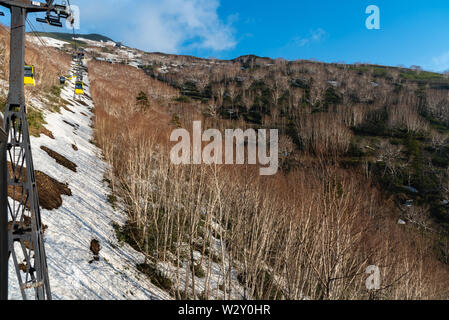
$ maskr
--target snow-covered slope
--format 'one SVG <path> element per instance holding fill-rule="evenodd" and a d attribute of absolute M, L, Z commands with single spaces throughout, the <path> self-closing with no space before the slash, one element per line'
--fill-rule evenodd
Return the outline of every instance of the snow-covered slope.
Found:
<path fill-rule="evenodd" d="M 27 35 L 27 40 L 31 41 L 31 42 L 40 46 L 44 45 L 50 47 L 58 48 L 60 49 L 64 47 L 65 45 L 69 45 L 70 43 L 50 37 L 41 36 L 39 37 L 35 36 L 31 36 Z"/>
<path fill-rule="evenodd" d="M 44 236 L 53 299 L 101 299 L 105 300 L 128 299 L 171 299 L 168 294 L 151 284 L 149 280 L 135 268 L 136 263 L 143 263 L 143 256 L 127 245 L 118 244 L 113 227 L 113 221 L 121 224 L 125 222 L 125 215 L 118 210 L 114 210 L 107 200 L 108 188 L 103 180 L 107 165 L 101 159 L 101 150 L 91 143 L 93 133 L 91 122 L 93 103 L 90 98 L 88 75 L 84 75 L 86 97 L 81 98 L 83 102 L 74 101 L 74 81 L 68 82 L 62 92 L 61 97 L 71 103 L 67 106 L 75 113 L 61 108 L 61 113 L 47 113 L 45 119 L 47 123 L 46 128 L 52 132 L 55 139 L 42 135 L 38 138 L 31 138 L 35 169 L 41 171 L 63 183 L 68 183 L 73 196 L 63 196 L 63 203 L 60 208 L 52 211 L 42 210 L 42 222 L 48 226 Z M 62 155 L 77 165 L 76 173 L 60 165 L 39 147 L 45 146 Z M 10 299 L 21 299 L 12 263 L 10 263 Z M 90 251 L 90 242 L 96 238 L 101 244 L 100 260 L 91 262 L 94 254 Z M 73 144 L 79 149 L 74 151 Z"/>

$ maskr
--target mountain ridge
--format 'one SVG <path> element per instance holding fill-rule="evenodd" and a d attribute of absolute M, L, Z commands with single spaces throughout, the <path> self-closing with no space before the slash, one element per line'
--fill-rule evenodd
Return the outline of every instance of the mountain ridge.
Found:
<path fill-rule="evenodd" d="M 234 58 L 228 59 L 223 59 L 212 57 L 201 57 L 188 54 L 184 54 L 166 53 L 158 51 L 147 51 L 137 48 L 133 48 L 136 50 L 143 53 L 153 55 L 159 55 L 167 57 L 178 57 L 191 58 L 204 61 L 238 62 L 242 63 L 252 61 L 259 60 L 271 63 L 278 61 L 292 62 L 299 61 L 305 61 L 333 65 L 342 64 L 337 62 L 320 61 L 312 59 L 302 59 L 300 58 L 292 60 L 288 60 L 281 57 L 273 58 L 275 57 L 260 56 L 256 54 L 243 54 Z M 359 66 L 374 67 L 392 69 L 417 71 L 420 67 L 414 65 L 409 67 L 403 66 L 384 65 L 380 64 L 365 62 L 355 62 L 346 64 L 350 66 Z M 115 43 L 120 43 L 107 36 L 97 33 L 90 33 L 88 34 L 75 34 L 75 37 L 99 42 L 103 41 L 104 42 L 111 41 Z M 37 32 L 36 35 L 51 37 L 58 40 L 72 41 L 73 35 L 72 33 L 55 32 Z M 449 71 L 443 72 L 438 72 L 426 70 L 418 70 L 427 74 L 439 75 L 448 74 Z M 83 43 L 81 39 L 77 42 Z"/>
<path fill-rule="evenodd" d="M 101 42 L 100 41 L 106 42 L 109 41 L 115 42 L 115 41 L 108 37 L 97 33 L 81 34 L 66 33 L 60 32 L 34 32 L 36 33 L 31 33 L 29 34 L 36 35 L 50 37 L 51 37 L 58 40 L 69 41 L 73 41 L 73 38 L 81 38 L 89 40 Z"/>

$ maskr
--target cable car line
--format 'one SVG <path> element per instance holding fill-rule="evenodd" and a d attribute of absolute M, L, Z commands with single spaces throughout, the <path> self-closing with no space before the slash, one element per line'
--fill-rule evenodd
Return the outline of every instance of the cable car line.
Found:
<path fill-rule="evenodd" d="M 26 21 L 35 37 L 37 37 L 42 46 L 43 47 L 48 58 L 52 59 L 51 55 L 49 51 L 48 46 L 39 34 L 39 33 L 34 26 L 31 21 L 27 18 Z"/>
<path fill-rule="evenodd" d="M 10 10 L 11 14 L 10 33 L 10 55 L 9 92 L 4 115 L 4 128 L 7 135 L 6 140 L 6 161 L 1 162 L 4 168 L 0 168 L 6 173 L 6 187 L 0 198 L 5 199 L 1 203 L 0 215 L 3 215 L 0 225 L 1 244 L 0 257 L 0 270 L 7 272 L 0 272 L 0 299 L 8 299 L 8 267 L 11 256 L 17 277 L 18 287 L 24 301 L 33 296 L 37 300 L 52 300 L 43 235 L 43 230 L 31 148 L 24 88 L 27 75 L 34 76 L 34 66 L 25 66 L 25 45 L 27 14 L 31 12 L 40 12 L 45 13 L 45 19 L 37 18 L 36 21 L 62 27 L 61 19 L 69 18 L 69 12 L 66 5 L 54 4 L 54 0 L 47 0 L 43 2 L 27 0 L 0 0 L 0 5 Z M 13 190 L 13 196 L 8 200 L 8 189 Z M 27 23 L 34 29 L 30 21 Z M 8 161 L 11 165 L 8 171 Z M 3 239 L 6 234 L 8 239 Z"/>
<path fill-rule="evenodd" d="M 25 86 L 31 86 L 35 87 L 36 86 L 35 75 L 35 67 L 32 65 L 26 65 L 25 63 L 24 70 L 24 82 Z M 38 40 L 44 49 L 43 51 L 51 61 L 52 58 L 48 50 L 48 46 L 44 43 L 43 39 L 41 38 L 31 22 L 27 17 L 26 21 L 31 30 L 31 31 Z M 30 69 L 31 67 L 31 71 L 30 73 Z"/>

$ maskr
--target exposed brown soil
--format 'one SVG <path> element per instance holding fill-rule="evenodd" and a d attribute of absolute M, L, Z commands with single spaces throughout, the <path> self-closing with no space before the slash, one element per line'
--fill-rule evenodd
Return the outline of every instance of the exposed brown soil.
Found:
<path fill-rule="evenodd" d="M 49 137 L 54 140 L 55 139 L 51 131 L 47 129 L 45 127 L 41 129 L 42 134 L 43 134 Z"/>
<path fill-rule="evenodd" d="M 52 150 L 47 147 L 43 146 L 41 146 L 41 149 L 46 152 L 49 156 L 56 160 L 57 163 L 65 167 L 70 170 L 74 171 L 75 173 L 77 170 L 77 165 L 66 158 L 60 154 Z"/>
<path fill-rule="evenodd" d="M 81 111 L 81 115 L 85 116 L 86 117 L 90 117 L 88 115 L 82 112 Z"/>
<path fill-rule="evenodd" d="M 66 120 L 63 120 L 63 122 L 73 127 L 73 128 L 78 129 L 79 127 L 79 125 L 77 124 L 72 123 Z"/>
<path fill-rule="evenodd" d="M 62 195 L 72 196 L 72 193 L 68 185 L 59 182 L 55 179 L 50 177 L 44 173 L 40 171 L 35 171 L 35 175 L 38 192 L 40 206 L 44 209 L 49 210 L 53 210 L 59 208 L 62 204 Z M 21 200 L 24 195 L 22 195 L 22 188 L 18 187 L 8 186 L 8 196 L 17 201 L 21 201 Z M 9 171 L 12 176 L 12 170 L 11 163 L 8 163 Z M 27 207 L 29 208 L 29 204 Z"/>
<path fill-rule="evenodd" d="M 61 103 L 64 105 L 67 105 L 72 106 L 74 105 L 70 102 L 64 99 L 60 98 Z"/>
<path fill-rule="evenodd" d="M 27 268 L 25 263 L 21 263 L 20 265 L 19 263 L 19 268 L 22 272 L 26 273 L 27 272 Z"/>
<path fill-rule="evenodd" d="M 101 249 L 100 242 L 96 239 L 92 239 L 90 245 L 90 249 L 93 254 L 94 255 L 93 260 L 89 261 L 90 264 L 94 262 L 95 261 L 99 261 L 100 259 L 99 254 Z"/>
<path fill-rule="evenodd" d="M 42 172 L 36 171 L 35 173 L 36 177 L 37 185 L 39 196 L 40 206 L 45 209 L 50 210 L 59 208 L 62 204 L 62 195 L 72 196 L 72 193 L 70 189 L 67 184 L 61 183 L 55 179 L 50 177 Z"/>
<path fill-rule="evenodd" d="M 31 127 L 30 126 L 29 131 L 30 135 L 37 137 L 38 137 L 42 134 L 43 134 L 51 138 L 51 139 L 55 139 L 51 131 L 47 129 L 43 126 L 42 127 L 38 129 Z"/>
<path fill-rule="evenodd" d="M 16 222 L 17 227 L 21 229 L 30 229 L 32 224 L 31 217 L 27 216 L 24 216 L 23 221 L 20 223 Z M 42 224 L 42 229 L 44 233 L 48 228 L 48 226 L 44 224 Z M 9 223 L 8 221 L 8 230 L 11 230 L 13 223 L 11 220 Z"/>
<path fill-rule="evenodd" d="M 68 105 L 62 105 L 63 108 L 68 111 L 72 113 L 76 113 L 68 107 L 66 106 Z"/>
<path fill-rule="evenodd" d="M 99 241 L 96 239 L 91 240 L 90 249 L 95 256 L 98 256 L 100 252 L 101 248 Z"/>

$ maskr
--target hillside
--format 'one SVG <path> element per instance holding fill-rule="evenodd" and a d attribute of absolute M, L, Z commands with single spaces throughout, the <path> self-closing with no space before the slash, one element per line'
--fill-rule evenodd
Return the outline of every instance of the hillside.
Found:
<path fill-rule="evenodd" d="M 59 112 L 45 113 L 46 130 L 51 131 L 52 138 L 45 135 L 31 138 L 33 156 L 36 169 L 54 179 L 66 190 L 55 193 L 55 186 L 39 183 L 39 191 L 41 197 L 60 197 L 58 205 L 46 207 L 42 212 L 42 219 L 46 226 L 45 239 L 53 299 L 60 300 L 93 300 L 168 299 L 168 295 L 145 280 L 133 267 L 145 258 L 128 246 L 122 246 L 115 236 L 114 225 L 124 223 L 124 219 L 119 210 L 113 208 L 107 198 L 108 186 L 103 179 L 108 166 L 101 160 L 101 152 L 92 143 L 92 133 L 91 122 L 93 105 L 89 97 L 89 80 L 87 74 L 84 78 L 85 83 L 86 97 L 80 101 L 73 99 L 74 82 L 68 83 L 61 91 L 61 97 L 67 103 Z M 9 268 L 9 276 L 11 280 L 10 299 L 21 299 L 20 293 L 15 285 L 15 270 L 11 260 Z M 98 243 L 100 247 L 99 253 L 94 254 L 91 249 L 93 241 Z M 43 198 L 40 205 L 45 207 L 48 201 Z"/>
<path fill-rule="evenodd" d="M 37 168 L 45 177 L 56 178 L 57 194 L 49 193 L 40 202 L 49 206 L 43 211 L 43 221 L 48 227 L 45 236 L 53 289 L 57 299 L 318 299 L 446 299 L 449 280 L 449 112 L 449 80 L 446 75 L 413 69 L 362 64 L 331 64 L 303 60 L 295 61 L 245 56 L 228 61 L 144 52 L 124 46 L 118 49 L 112 41 L 101 42 L 81 36 L 89 67 L 85 74 L 86 94 L 80 102 L 72 98 L 73 82 L 61 87 L 54 83 L 59 75 L 69 73 L 70 37 L 46 35 L 52 53 L 60 55 L 60 60 L 49 60 L 34 39 L 30 46 L 34 63 L 49 74 L 28 97 L 36 112 L 28 114 L 35 130 L 32 142 Z M 280 170 L 274 177 L 258 176 L 258 166 L 177 166 L 170 162 L 170 133 L 177 128 L 191 129 L 194 120 L 201 120 L 203 127 L 224 130 L 228 128 L 277 128 L 280 133 Z M 365 269 L 371 265 L 380 266 L 383 288 L 373 291 L 367 291 Z M 96 254 L 90 248 L 100 243 L 100 252 Z"/>
<path fill-rule="evenodd" d="M 192 57 L 133 51 L 145 73 L 155 80 L 145 85 L 124 75 L 130 73 L 119 59 L 106 64 L 93 64 L 97 82 L 102 75 L 110 75 L 109 79 L 126 79 L 127 90 L 110 81 L 101 86 L 116 92 L 128 92 L 120 97 L 97 96 L 105 111 L 116 116 L 106 117 L 110 126 L 121 113 L 122 105 L 129 105 L 136 116 L 146 114 L 152 119 L 152 111 L 168 114 L 170 126 L 190 128 L 193 119 L 202 119 L 205 127 L 223 129 L 231 127 L 278 128 L 281 133 L 281 175 L 269 182 L 254 178 L 240 182 L 233 174 L 248 178 L 248 173 L 222 168 L 211 177 L 206 174 L 204 184 L 182 187 L 191 191 L 165 199 L 151 193 L 132 194 L 118 185 L 115 192 L 129 198 L 128 236 L 132 236 L 134 245 L 144 244 L 148 229 L 140 227 L 141 219 L 160 219 L 158 211 L 142 209 L 133 199 L 155 199 L 163 212 L 171 212 L 166 218 L 178 211 L 176 203 L 187 203 L 195 213 L 198 208 L 191 196 L 205 195 L 204 203 L 226 203 L 226 213 L 215 212 L 216 208 L 201 208 L 211 214 L 217 223 L 231 223 L 231 228 L 219 236 L 227 243 L 225 256 L 237 265 L 248 259 L 257 259 L 247 265 L 238 267 L 239 280 L 252 297 L 297 299 L 303 296 L 334 299 L 366 296 L 360 286 L 351 293 L 339 292 L 341 284 L 333 283 L 333 277 L 347 279 L 351 285 L 361 284 L 356 270 L 347 269 L 355 261 L 348 257 L 319 255 L 318 237 L 332 237 L 334 230 L 323 228 L 326 224 L 347 214 L 352 218 L 339 226 L 349 232 L 361 224 L 366 226 L 362 237 L 369 239 L 390 239 L 391 247 L 363 248 L 348 234 L 346 245 L 353 258 L 372 255 L 373 250 L 385 250 L 398 265 L 383 271 L 392 275 L 402 268 L 414 273 L 416 269 L 400 265 L 400 256 L 412 254 L 416 263 L 439 271 L 434 274 L 440 284 L 446 282 L 447 240 L 447 134 L 448 79 L 446 75 L 411 69 L 360 64 L 356 65 L 328 64 L 310 61 L 288 61 L 247 56 L 228 61 L 200 59 Z M 109 128 L 108 138 L 99 143 L 108 152 L 115 179 L 120 180 L 133 173 L 119 164 L 127 157 L 113 146 L 124 146 Z M 147 249 L 141 248 L 157 261 L 168 255 L 181 253 L 166 248 L 154 250 L 156 237 L 168 237 L 162 226 L 151 224 Z M 201 236 L 185 241 L 195 248 L 206 230 L 218 234 L 201 215 L 193 215 L 190 226 Z M 289 272 L 303 287 L 303 291 L 286 291 L 279 277 L 286 258 L 291 263 Z M 157 148 L 166 148 L 160 134 L 171 130 L 148 128 L 143 124 L 138 126 L 138 134 L 131 126 L 126 134 L 157 138 Z M 202 176 L 201 169 L 168 178 L 173 184 L 156 186 L 156 190 L 176 189 L 193 174 Z M 265 265 L 254 256 L 245 256 L 254 250 L 255 243 L 241 233 L 260 236 L 258 250 L 265 253 L 275 265 Z M 352 204 L 345 207 L 326 208 L 326 203 L 335 203 L 331 192 L 340 192 L 341 185 L 345 185 L 343 193 Z M 149 163 L 151 170 L 170 170 L 165 158 Z M 231 174 L 233 179 L 228 188 L 208 189 L 213 185 L 214 175 L 225 184 Z M 324 268 L 323 275 L 307 275 L 308 265 L 313 264 Z M 388 293 L 379 293 L 378 298 L 401 296 L 402 284 Z M 413 289 L 420 297 L 426 289 L 434 290 L 439 285 L 430 283 Z M 139 154 L 154 154 L 155 145 L 139 145 Z M 312 239 L 310 244 L 293 242 L 291 238 L 307 236 Z M 179 92 L 169 97 L 163 84 L 167 84 Z M 259 246 L 266 231 L 275 238 Z M 328 185 L 319 185 L 329 179 L 337 190 L 325 191 Z M 335 292 L 319 293 L 313 291 L 318 285 Z M 332 268 L 341 267 L 339 274 L 333 276 L 325 266 Z M 278 256 L 277 250 L 281 247 L 293 255 Z M 312 249 L 316 260 L 303 261 L 301 257 L 310 255 Z M 314 284 L 317 278 L 328 277 L 329 283 Z M 260 190 L 261 183 L 277 186 L 265 191 Z M 307 228 L 303 219 L 326 219 L 315 221 Z M 290 225 L 293 220 L 298 224 L 295 237 Z M 334 240 L 331 251 L 343 248 Z M 361 190 L 369 190 L 374 198 L 366 197 Z M 333 219 L 327 221 L 326 210 L 331 210 Z M 276 217 L 278 224 L 273 230 L 271 217 Z M 383 231 L 370 228 L 380 224 L 385 226 Z M 267 208 L 264 200 L 278 205 Z M 248 199 L 248 187 L 256 198 Z M 241 203 L 241 194 L 245 194 L 248 202 Z M 238 221 L 247 221 L 243 231 Z M 179 229 L 168 220 L 167 227 Z M 244 277 L 249 271 L 252 275 L 251 280 Z M 355 181 L 362 183 L 357 188 Z M 307 207 L 311 216 L 306 216 Z"/>
<path fill-rule="evenodd" d="M 200 106 L 200 112 L 208 119 L 219 121 L 243 122 L 248 126 L 259 128 L 278 128 L 288 143 L 284 146 L 289 151 L 282 164 L 287 171 L 308 165 L 303 159 L 306 154 L 318 158 L 322 156 L 333 159 L 345 168 L 360 168 L 366 165 L 383 191 L 389 196 L 393 194 L 399 206 L 413 200 L 420 207 L 429 207 L 429 227 L 434 227 L 445 232 L 449 217 L 448 208 L 442 205 L 449 197 L 446 186 L 448 182 L 447 170 L 449 163 L 446 145 L 449 129 L 449 80 L 447 75 L 411 69 L 362 64 L 353 65 L 337 64 L 327 64 L 309 61 L 289 61 L 249 56 L 240 57 L 231 61 L 206 60 L 166 55 L 150 54 L 145 56 L 146 64 L 142 68 L 148 75 L 180 90 L 179 102 Z M 438 226 L 432 225 L 431 220 L 436 221 Z"/>

